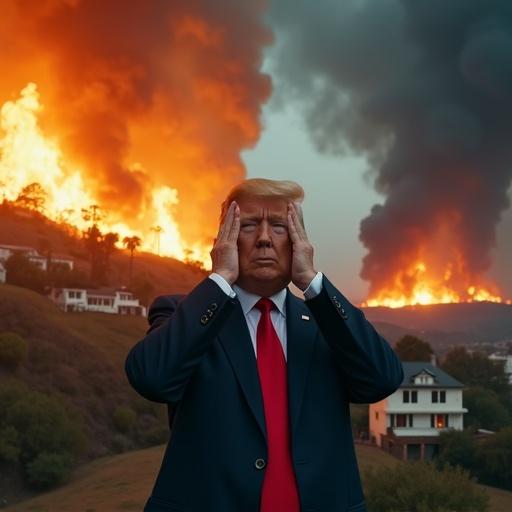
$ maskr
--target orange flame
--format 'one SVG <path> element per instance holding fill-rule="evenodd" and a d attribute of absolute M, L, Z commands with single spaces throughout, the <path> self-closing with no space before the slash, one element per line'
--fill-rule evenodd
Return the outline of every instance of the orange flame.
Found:
<path fill-rule="evenodd" d="M 83 231 L 89 226 L 89 222 L 83 219 L 81 210 L 98 203 L 97 198 L 85 188 L 81 169 L 71 167 L 59 147 L 59 141 L 45 136 L 38 123 L 38 116 L 43 109 L 36 84 L 30 83 L 22 90 L 19 99 L 6 102 L 0 110 L 0 181 L 4 199 L 15 201 L 24 186 L 34 182 L 39 183 L 47 193 L 44 215 L 55 221 L 64 220 Z M 121 239 L 125 236 L 139 236 L 143 241 L 142 249 L 151 252 L 157 252 L 155 237 L 150 236 L 151 225 L 148 225 L 148 220 L 153 220 L 152 224 L 159 226 L 158 243 L 159 254 L 185 260 L 198 261 L 205 265 L 209 263 L 209 247 L 201 244 L 188 245 L 184 242 L 173 213 L 180 202 L 177 190 L 167 186 L 158 186 L 151 189 L 151 199 L 143 211 L 136 216 L 123 222 L 111 221 L 107 212 L 103 219 L 98 221 L 99 228 L 103 231 L 113 231 L 119 233 Z M 134 164 L 133 169 L 138 170 L 139 164 Z"/>
<path fill-rule="evenodd" d="M 477 283 L 455 287 L 452 281 L 453 275 L 453 269 L 449 267 L 437 275 L 429 269 L 423 261 L 419 261 L 410 266 L 407 270 L 398 272 L 390 282 L 388 286 L 371 295 L 361 306 L 366 307 L 373 307 L 382 306 L 392 308 L 398 308 L 410 305 L 421 305 L 469 302 L 479 302 L 483 301 L 510 304 L 511 300 L 503 300 L 495 286 L 487 283 L 482 283 L 480 279 Z"/>

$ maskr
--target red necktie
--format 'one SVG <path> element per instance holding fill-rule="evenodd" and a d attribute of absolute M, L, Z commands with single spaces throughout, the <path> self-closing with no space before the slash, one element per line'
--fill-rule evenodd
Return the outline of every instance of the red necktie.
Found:
<path fill-rule="evenodd" d="M 289 426 L 287 376 L 287 367 L 281 343 L 271 321 L 270 312 L 275 306 L 270 299 L 263 298 L 254 306 L 262 312 L 257 328 L 257 364 L 263 399 L 267 434 L 268 454 L 268 460 L 262 490 L 260 512 L 300 512 L 300 501 L 292 462 Z"/>

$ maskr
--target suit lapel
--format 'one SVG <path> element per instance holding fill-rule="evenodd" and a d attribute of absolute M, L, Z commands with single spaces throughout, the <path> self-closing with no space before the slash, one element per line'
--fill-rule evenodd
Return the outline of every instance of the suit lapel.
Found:
<path fill-rule="evenodd" d="M 266 440 L 266 433 L 263 403 L 255 355 L 246 321 L 240 304 L 237 299 L 235 309 L 227 320 L 219 335 L 220 341 L 229 359 L 235 374 L 240 384 L 247 402 L 258 424 L 263 435 Z"/>
<path fill-rule="evenodd" d="M 318 330 L 312 316 L 310 311 L 302 301 L 296 297 L 288 290 L 286 302 L 287 314 L 286 320 L 287 326 L 287 357 L 288 379 L 289 409 L 291 421 L 291 432 L 293 433 L 297 425 L 314 348 Z"/>

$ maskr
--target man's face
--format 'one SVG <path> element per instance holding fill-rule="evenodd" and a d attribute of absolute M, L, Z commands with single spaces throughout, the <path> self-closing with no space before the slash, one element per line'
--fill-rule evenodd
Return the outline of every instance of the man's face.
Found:
<path fill-rule="evenodd" d="M 240 231 L 238 240 L 239 272 L 238 284 L 248 291 L 262 295 L 270 295 L 287 286 L 291 279 L 292 246 L 288 231 L 287 213 L 288 205 L 286 200 L 275 198 L 245 198 L 238 201 L 240 209 Z"/>

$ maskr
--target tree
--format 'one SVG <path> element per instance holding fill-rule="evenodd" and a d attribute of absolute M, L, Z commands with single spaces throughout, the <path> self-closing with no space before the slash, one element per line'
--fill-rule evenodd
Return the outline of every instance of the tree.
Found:
<path fill-rule="evenodd" d="M 468 470 L 473 474 L 476 474 L 477 464 L 477 449 L 478 447 L 476 439 L 471 431 L 465 431 L 449 430 L 440 433 L 440 437 L 439 454 L 436 460 L 438 467 L 441 468 L 447 464 L 454 466 L 460 466 Z"/>
<path fill-rule="evenodd" d="M 395 344 L 395 350 L 401 361 L 409 361 L 430 362 L 433 351 L 429 343 L 414 336 L 410 335 L 405 335 Z"/>
<path fill-rule="evenodd" d="M 488 507 L 488 497 L 484 490 L 480 489 L 471 480 L 468 473 L 461 468 L 454 468 L 447 466 L 438 471 L 433 464 L 422 462 L 415 463 L 397 464 L 394 469 L 387 467 L 371 468 L 365 475 L 364 480 L 368 512 L 485 512 Z"/>
<path fill-rule="evenodd" d="M 510 490 L 512 490 L 512 427 L 507 427 L 483 441 L 479 453 L 479 478 L 482 482 Z"/>
<path fill-rule="evenodd" d="M 34 182 L 23 187 L 15 200 L 15 204 L 20 207 L 29 209 L 40 213 L 44 210 L 44 206 L 47 198 L 47 193 L 39 183 Z"/>
<path fill-rule="evenodd" d="M 40 293 L 44 292 L 47 281 L 45 273 L 37 266 L 28 260 L 28 258 L 20 252 L 11 255 L 7 260 L 5 264 L 6 274 L 6 283 L 31 289 Z"/>
<path fill-rule="evenodd" d="M 0 365 L 11 370 L 15 369 L 26 359 L 27 351 L 27 344 L 25 340 L 15 332 L 4 332 L 0 334 Z"/>
<path fill-rule="evenodd" d="M 464 423 L 466 427 L 472 427 L 475 429 L 481 428 L 495 431 L 510 424 L 512 420 L 510 414 L 498 395 L 494 391 L 478 387 L 472 387 L 464 390 L 463 395 L 464 406 L 468 409 L 468 413 L 464 415 Z"/>
<path fill-rule="evenodd" d="M 130 252 L 129 275 L 129 282 L 132 283 L 133 260 L 134 251 L 141 246 L 141 239 L 137 236 L 132 236 L 130 237 L 124 237 L 122 241 L 124 245 Z"/>
<path fill-rule="evenodd" d="M 468 386 L 480 387 L 493 390 L 500 396 L 505 396 L 509 394 L 510 388 L 504 369 L 504 361 L 498 361 L 490 360 L 484 352 L 475 352 L 469 353 L 465 347 L 455 347 L 447 353 L 441 365 L 442 369 L 463 383 Z"/>

